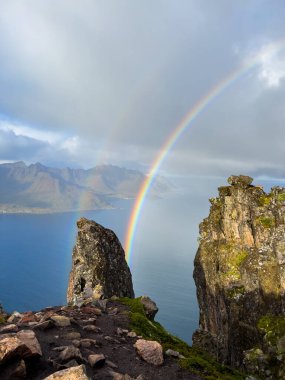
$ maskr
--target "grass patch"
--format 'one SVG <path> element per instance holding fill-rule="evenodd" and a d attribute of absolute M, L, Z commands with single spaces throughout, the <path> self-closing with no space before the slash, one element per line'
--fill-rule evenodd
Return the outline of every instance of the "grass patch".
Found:
<path fill-rule="evenodd" d="M 133 299 L 125 297 L 126 298 L 120 298 L 119 301 L 123 304 L 129 307 L 130 311 L 133 313 L 139 313 L 145 316 L 146 316 L 144 310 L 143 305 L 141 302 L 141 297 L 135 298 Z"/>
<path fill-rule="evenodd" d="M 142 305 L 139 298 L 134 299 L 122 298 L 119 301 L 130 308 L 129 314 L 130 324 L 129 328 L 147 340 L 154 340 L 160 342 L 164 350 L 171 349 L 177 351 L 186 358 L 180 359 L 179 362 L 182 367 L 196 374 L 201 376 L 206 380 L 212 380 L 216 379 L 225 380 L 241 380 L 245 377 L 238 372 L 218 363 L 211 357 L 205 353 L 190 346 L 179 338 L 167 332 L 160 323 L 147 319 Z"/>

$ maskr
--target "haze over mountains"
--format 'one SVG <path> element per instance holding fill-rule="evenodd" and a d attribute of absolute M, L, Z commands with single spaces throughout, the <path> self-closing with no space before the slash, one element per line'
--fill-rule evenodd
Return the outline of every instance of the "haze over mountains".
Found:
<path fill-rule="evenodd" d="M 112 198 L 131 198 L 135 197 L 141 185 L 146 177 L 143 173 L 135 170 L 131 170 L 111 165 L 104 165 L 95 167 L 87 170 L 66 168 L 63 169 L 48 167 L 38 163 L 27 166 L 23 161 L 13 163 L 0 164 L 0 212 L 33 212 L 37 213 L 42 212 L 52 212 L 86 210 L 93 210 L 113 207 L 112 202 Z M 165 179 L 159 177 L 154 184 L 152 190 L 152 195 L 158 196 L 170 190 L 170 186 Z"/>

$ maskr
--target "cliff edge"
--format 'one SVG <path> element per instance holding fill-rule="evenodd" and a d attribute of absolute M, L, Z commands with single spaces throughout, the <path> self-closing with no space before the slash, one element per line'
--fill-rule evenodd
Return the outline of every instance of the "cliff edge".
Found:
<path fill-rule="evenodd" d="M 285 227 L 285 188 L 275 187 L 267 195 L 261 187 L 252 185 L 253 178 L 241 175 L 229 177 L 228 181 L 230 186 L 219 187 L 219 197 L 210 199 L 211 205 L 209 216 L 200 225 L 200 243 L 195 259 L 194 279 L 197 287 L 197 293 L 200 310 L 199 328 L 193 335 L 194 346 L 202 348 L 222 362 L 237 367 L 243 366 L 246 371 L 262 376 L 267 379 L 284 379 L 285 373 Z"/>

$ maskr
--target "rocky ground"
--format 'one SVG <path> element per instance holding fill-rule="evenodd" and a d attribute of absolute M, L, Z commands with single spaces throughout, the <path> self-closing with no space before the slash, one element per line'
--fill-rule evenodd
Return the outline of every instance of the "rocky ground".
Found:
<path fill-rule="evenodd" d="M 146 341 L 129 330 L 129 319 L 126 307 L 119 302 L 103 300 L 97 303 L 96 307 L 92 305 L 79 307 L 57 307 L 47 308 L 39 312 L 13 313 L 6 322 L 0 325 L 0 380 L 21 379 L 40 380 L 44 379 L 53 380 L 59 379 L 63 380 L 112 379 L 116 380 L 183 379 L 192 379 L 198 380 L 202 378 L 179 367 L 177 360 L 178 353 L 168 351 L 164 353 L 159 343 Z"/>

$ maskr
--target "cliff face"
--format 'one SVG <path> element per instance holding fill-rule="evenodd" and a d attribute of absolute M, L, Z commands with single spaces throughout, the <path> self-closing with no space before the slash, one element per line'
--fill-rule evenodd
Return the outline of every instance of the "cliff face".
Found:
<path fill-rule="evenodd" d="M 72 268 L 69 279 L 67 298 L 68 304 L 80 304 L 88 300 L 104 298 L 109 298 L 115 295 L 119 297 L 128 297 L 133 298 L 134 294 L 131 275 L 130 271 L 125 259 L 125 253 L 118 239 L 113 231 L 105 228 L 93 221 L 83 218 L 77 222 L 78 230 L 77 240 L 73 250 L 72 263 Z"/>
<path fill-rule="evenodd" d="M 194 345 L 205 349 L 221 361 L 236 366 L 245 365 L 246 369 L 262 374 L 269 370 L 268 376 L 274 372 L 273 378 L 284 378 L 285 344 L 282 345 L 282 337 L 285 343 L 285 273 L 285 189 L 276 187 L 267 195 L 261 187 L 251 186 L 252 178 L 244 176 L 233 176 L 228 179 L 230 186 L 219 187 L 219 197 L 210 200 L 211 204 L 210 214 L 200 225 L 200 243 L 195 260 L 194 278 L 196 283 L 198 300 L 200 308 L 200 326 L 193 337 Z M 271 360 L 275 361 L 276 366 L 270 367 Z M 256 360 L 260 364 L 252 364 Z"/>

